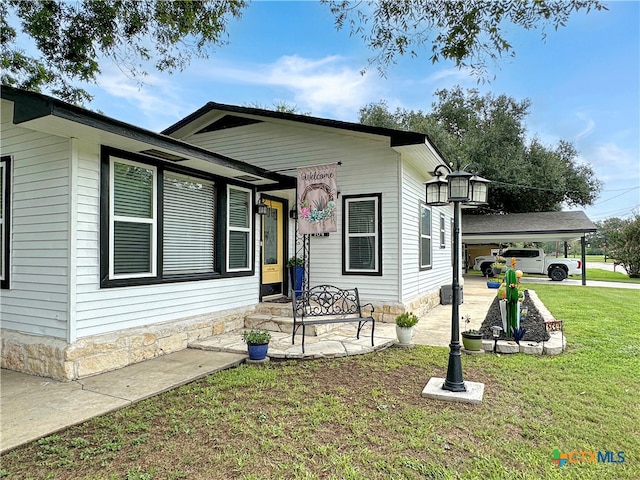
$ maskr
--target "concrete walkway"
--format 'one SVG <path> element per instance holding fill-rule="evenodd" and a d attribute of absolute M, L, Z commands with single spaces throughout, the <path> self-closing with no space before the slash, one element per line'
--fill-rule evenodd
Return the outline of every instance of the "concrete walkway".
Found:
<path fill-rule="evenodd" d="M 0 371 L 0 451 L 5 451 L 111 411 L 118 409 L 224 369 L 235 367 L 246 360 L 246 347 L 242 344 L 239 333 L 218 336 L 209 340 L 209 344 L 227 345 L 222 351 L 207 351 L 205 342 L 197 349 L 193 348 L 126 367 L 118 370 L 71 382 L 61 382 L 6 370 Z M 318 337 L 308 337 L 305 358 L 332 357 L 373 352 L 366 327 L 359 341 L 355 340 L 355 326 L 352 331 L 345 329 L 331 331 Z M 451 305 L 440 305 L 429 312 L 415 327 L 414 343 L 446 347 L 450 340 Z M 464 302 L 460 307 L 461 316 L 469 315 L 472 321 L 468 328 L 479 328 L 494 297 L 495 290 L 486 289 L 485 278 L 467 277 L 463 290 Z M 274 358 L 278 356 L 301 358 L 300 345 L 291 346 L 289 334 L 275 334 L 269 353 Z M 375 349 L 385 348 L 395 342 L 395 324 L 376 323 Z"/>

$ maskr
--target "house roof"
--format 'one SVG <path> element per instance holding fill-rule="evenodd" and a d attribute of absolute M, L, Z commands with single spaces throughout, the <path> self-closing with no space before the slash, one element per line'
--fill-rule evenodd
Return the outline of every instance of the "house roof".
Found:
<path fill-rule="evenodd" d="M 241 161 L 230 158 L 190 144 L 162 133 L 153 132 L 62 101 L 52 97 L 2 85 L 1 98 L 14 103 L 13 120 L 14 124 L 56 135 L 66 137 L 87 138 L 103 144 L 145 154 L 166 162 L 178 162 L 183 166 L 209 172 L 218 175 L 233 178 L 256 185 L 270 185 L 279 184 L 290 187 L 295 183 L 291 177 L 272 172 Z"/>
<path fill-rule="evenodd" d="M 583 211 L 569 211 L 565 212 L 547 212 L 515 213 L 499 215 L 462 215 L 462 241 L 468 244 L 497 243 L 503 243 L 525 241 L 567 241 L 575 239 L 596 231 L 596 227 Z"/>
<path fill-rule="evenodd" d="M 426 134 L 366 125 L 298 114 L 280 112 L 257 108 L 237 106 L 213 102 L 209 102 L 202 107 L 188 116 L 164 130 L 162 134 L 171 135 L 212 111 L 218 111 L 283 120 L 318 126 L 338 129 L 381 136 L 389 137 L 391 147 L 398 147 L 412 145 L 423 145 L 427 143 L 437 149 Z M 437 153 L 443 158 L 442 153 Z"/>

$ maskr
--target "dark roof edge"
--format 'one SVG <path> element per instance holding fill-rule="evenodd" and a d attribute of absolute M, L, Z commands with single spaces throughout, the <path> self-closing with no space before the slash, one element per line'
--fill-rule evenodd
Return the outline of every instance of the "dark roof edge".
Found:
<path fill-rule="evenodd" d="M 278 119 L 345 130 L 389 137 L 391 146 L 394 147 L 423 144 L 427 141 L 435 148 L 428 135 L 415 132 L 398 130 L 355 123 L 291 113 L 279 112 L 263 109 L 208 102 L 206 105 L 162 131 L 163 134 L 168 135 L 187 125 L 198 118 L 213 110 L 220 110 L 237 113 L 241 113 Z"/>
<path fill-rule="evenodd" d="M 462 232 L 462 235 L 470 237 L 476 236 L 499 235 L 508 235 L 533 234 L 531 235 L 540 234 L 546 235 L 555 234 L 570 234 L 582 232 L 585 233 L 597 232 L 597 228 L 576 228 L 574 229 L 552 230 L 521 230 L 499 231 L 473 232 Z"/>
<path fill-rule="evenodd" d="M 18 124 L 44 117 L 49 115 L 68 120 L 122 136 L 171 150 L 174 152 L 188 155 L 222 166 L 238 170 L 288 185 L 292 185 L 295 180 L 291 177 L 268 171 L 259 167 L 215 153 L 161 133 L 157 133 L 62 101 L 53 97 L 8 86 L 2 85 L 1 98 L 14 102 L 14 123 Z"/>

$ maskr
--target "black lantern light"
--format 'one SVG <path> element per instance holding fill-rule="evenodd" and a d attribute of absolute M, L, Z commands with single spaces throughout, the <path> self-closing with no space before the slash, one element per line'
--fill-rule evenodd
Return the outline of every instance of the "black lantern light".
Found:
<path fill-rule="evenodd" d="M 449 204 L 448 197 L 448 182 L 442 177 L 443 173 L 440 171 L 443 169 L 449 169 L 444 165 L 438 165 L 434 172 L 434 178 L 425 184 L 426 190 L 426 204 L 433 206 L 440 206 Z"/>
<path fill-rule="evenodd" d="M 256 205 L 257 213 L 262 216 L 266 215 L 268 212 L 268 207 L 265 202 L 265 200 L 261 198 L 259 202 Z"/>

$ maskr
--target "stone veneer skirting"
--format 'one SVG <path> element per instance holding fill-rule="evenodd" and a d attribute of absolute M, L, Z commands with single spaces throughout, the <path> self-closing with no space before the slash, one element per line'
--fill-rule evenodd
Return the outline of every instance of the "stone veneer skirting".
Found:
<path fill-rule="evenodd" d="M 73 380 L 94 375 L 185 349 L 193 341 L 243 328 L 245 316 L 253 312 L 255 307 L 231 310 L 190 317 L 170 322 L 134 328 L 81 338 L 72 344 L 58 338 L 33 335 L 5 329 L 1 329 L 1 367 L 7 369 L 60 380 Z"/>
<path fill-rule="evenodd" d="M 246 316 L 255 312 L 255 306 L 190 317 L 171 322 L 134 328 L 81 338 L 73 343 L 68 343 L 62 339 L 28 334 L 1 328 L 1 368 L 61 380 L 75 380 L 109 371 L 185 349 L 194 341 L 244 328 Z M 405 304 L 374 304 L 375 310 L 374 317 L 378 322 L 394 323 L 396 316 L 410 310 L 420 317 L 440 303 L 439 290 L 416 298 Z"/>
<path fill-rule="evenodd" d="M 440 291 L 436 290 L 415 298 L 404 304 L 374 304 L 375 310 L 373 316 L 377 322 L 394 323 L 397 316 L 408 311 L 413 313 L 420 317 L 426 314 L 426 313 L 440 304 Z"/>

